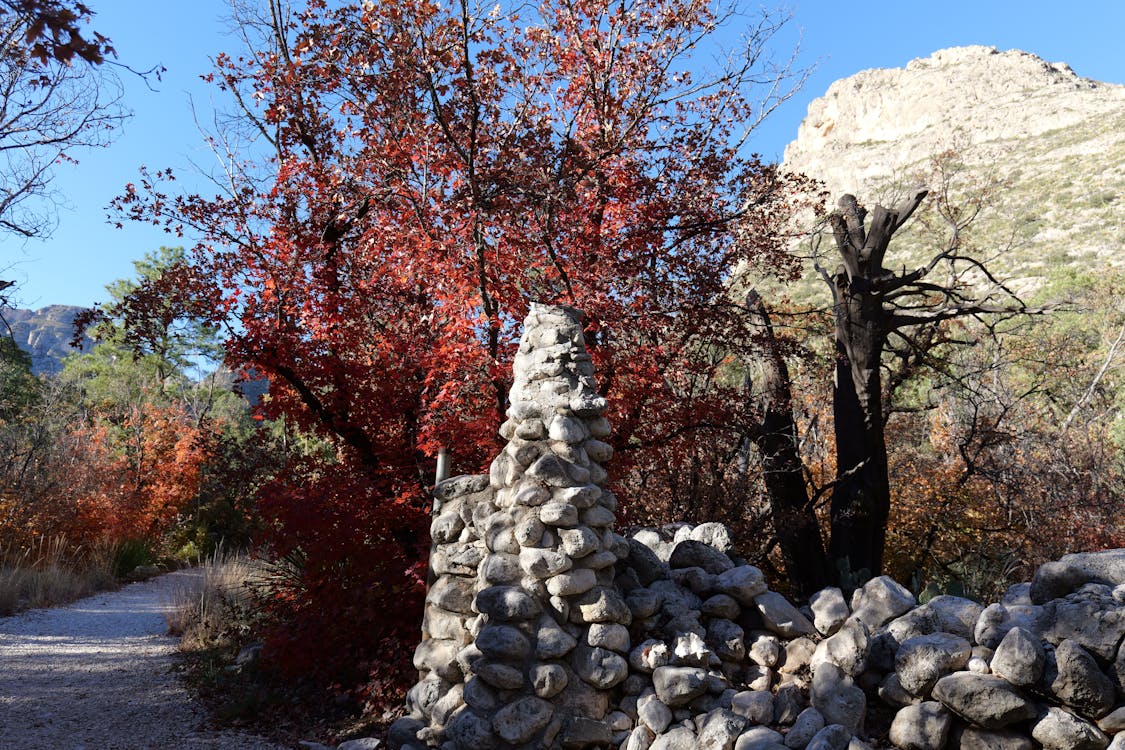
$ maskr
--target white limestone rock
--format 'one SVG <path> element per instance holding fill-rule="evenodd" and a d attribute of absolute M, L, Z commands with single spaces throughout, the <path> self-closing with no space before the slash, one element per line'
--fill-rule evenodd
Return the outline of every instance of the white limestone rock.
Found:
<path fill-rule="evenodd" d="M 1013 686 L 1002 678 L 992 675 L 979 675 L 968 672 L 956 672 L 938 680 L 932 691 L 933 697 L 966 721 L 986 729 L 1000 729 L 1035 717 L 1038 713 L 1035 704 L 1027 699 Z"/>
<path fill-rule="evenodd" d="M 900 647 L 895 659 L 895 670 L 904 689 L 913 695 L 926 696 L 937 681 L 943 676 L 962 669 L 966 666 L 971 654 L 971 645 L 967 640 L 949 633 L 935 633 L 908 639 Z"/>
<path fill-rule="evenodd" d="M 1105 750 L 1109 744 L 1109 738 L 1092 723 L 1054 706 L 1049 706 L 1040 714 L 1031 729 L 1031 737 L 1042 746 L 1043 750 Z"/>
<path fill-rule="evenodd" d="M 864 671 L 870 646 L 868 630 L 862 622 L 854 618 L 848 620 L 832 635 L 819 643 L 811 659 L 811 667 L 815 671 L 819 663 L 828 661 L 839 667 L 850 676 L 855 677 Z"/>
<path fill-rule="evenodd" d="M 1041 641 L 1038 637 L 1024 628 L 1015 627 L 1007 632 L 997 647 L 990 664 L 991 672 L 1004 678 L 1016 686 L 1033 686 L 1042 675 L 1046 657 Z"/>
<path fill-rule="evenodd" d="M 767 628 L 785 638 L 796 638 L 802 636 L 815 634 L 816 630 L 812 623 L 781 595 L 771 591 L 766 591 L 755 596 L 753 600 Z"/>
<path fill-rule="evenodd" d="M 761 691 L 745 690 L 736 693 L 732 698 L 731 707 L 735 713 L 746 718 L 748 723 L 754 725 L 760 725 L 769 724 L 773 719 L 774 711 L 773 694 L 767 690 Z"/>
<path fill-rule="evenodd" d="M 897 712 L 890 728 L 889 739 L 899 750 L 941 750 L 945 747 L 953 722 L 953 714 L 940 703 L 933 701 L 927 701 L 914 705 L 906 706 Z"/>
<path fill-rule="evenodd" d="M 852 617 L 861 621 L 870 631 L 903 614 L 916 605 L 915 597 L 906 589 L 888 576 L 880 576 L 870 580 L 853 593 L 851 604 Z"/>
<path fill-rule="evenodd" d="M 808 601 L 814 616 L 813 621 L 815 627 L 820 634 L 826 636 L 831 635 L 836 632 L 851 613 L 841 590 L 835 587 L 829 587 L 813 594 Z"/>
<path fill-rule="evenodd" d="M 836 665 L 827 662 L 818 666 L 813 678 L 810 690 L 810 702 L 824 717 L 827 723 L 842 725 L 854 734 L 862 728 L 866 711 L 866 698 L 862 689 L 855 685 L 853 680 Z"/>
<path fill-rule="evenodd" d="M 697 667 L 665 666 L 656 669 L 653 673 L 653 683 L 658 697 L 667 705 L 672 708 L 686 705 L 694 699 L 704 694 L 707 689 L 707 670 Z"/>

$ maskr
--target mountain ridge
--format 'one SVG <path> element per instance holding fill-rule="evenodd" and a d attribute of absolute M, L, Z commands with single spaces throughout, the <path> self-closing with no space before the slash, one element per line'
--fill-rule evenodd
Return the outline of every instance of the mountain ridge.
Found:
<path fill-rule="evenodd" d="M 1081 77 L 1065 63 L 1048 62 L 1029 52 L 974 46 L 944 49 L 901 67 L 865 70 L 832 83 L 824 94 L 811 102 L 796 139 L 786 147 L 783 168 L 822 180 L 833 204 L 844 193 L 854 193 L 862 203 L 893 202 L 893 185 L 915 182 L 935 155 L 951 152 L 975 177 L 987 177 L 999 186 L 989 217 L 982 217 L 981 233 L 999 247 L 1005 232 L 1012 238 L 998 260 L 1005 275 L 1033 286 L 1057 267 L 1081 262 L 1095 267 L 1125 266 L 1118 230 L 1125 222 L 1125 86 Z M 921 250 L 907 250 L 908 260 L 916 259 Z"/>
<path fill-rule="evenodd" d="M 0 310 L 0 314 L 6 322 L 17 345 L 31 356 L 33 373 L 37 375 L 58 373 L 62 368 L 62 360 L 71 353 L 80 350 L 70 346 L 74 333 L 74 317 L 87 308 L 76 306 L 55 304 L 34 310 L 6 307 Z M 81 351 L 89 351 L 93 345 L 92 340 L 84 336 Z"/>
<path fill-rule="evenodd" d="M 792 171 L 814 172 L 831 188 L 842 188 L 845 180 L 861 188 L 873 177 L 886 177 L 894 167 L 922 160 L 960 131 L 970 137 L 975 147 L 988 143 L 1017 141 L 1085 123 L 1092 117 L 1120 114 L 1125 105 L 1125 86 L 1082 78 L 1065 63 L 1052 63 L 1024 50 L 999 51 L 996 47 L 970 46 L 938 50 L 928 57 L 912 60 L 903 68 L 872 68 L 833 82 L 824 95 L 811 102 L 796 139 L 785 148 L 784 163 Z M 855 171 L 856 159 L 843 155 L 856 153 L 857 146 L 866 152 L 867 170 Z M 843 165 L 826 165 L 826 156 L 842 156 Z M 895 156 L 874 160 L 869 156 Z"/>

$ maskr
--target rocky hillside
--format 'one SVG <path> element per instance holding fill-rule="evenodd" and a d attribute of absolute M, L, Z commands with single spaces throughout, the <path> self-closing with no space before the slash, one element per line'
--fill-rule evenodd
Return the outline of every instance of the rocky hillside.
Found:
<path fill-rule="evenodd" d="M 1119 228 L 1125 225 L 1125 86 L 1084 79 L 1064 63 L 1049 63 L 1029 53 L 976 46 L 942 50 L 899 69 L 868 70 L 833 83 L 825 94 L 811 103 L 796 140 L 785 149 L 785 167 L 822 179 L 834 200 L 849 191 L 870 205 L 886 194 L 888 184 L 914 181 L 913 173 L 925 172 L 931 156 L 953 148 L 977 179 L 999 179 L 998 206 L 984 221 L 995 244 L 1012 235 L 1016 240 L 1001 262 L 1006 275 L 1032 279 L 1045 275 L 1053 265 L 1079 263 L 1099 266 L 1125 264 Z"/>
<path fill-rule="evenodd" d="M 75 350 L 69 344 L 74 335 L 73 318 L 84 308 L 64 305 L 52 305 L 36 310 L 6 308 L 1 311 L 17 344 L 31 355 L 33 371 L 37 374 L 57 373 L 61 368 L 63 358 Z M 83 350 L 88 351 L 92 343 L 87 339 Z"/>

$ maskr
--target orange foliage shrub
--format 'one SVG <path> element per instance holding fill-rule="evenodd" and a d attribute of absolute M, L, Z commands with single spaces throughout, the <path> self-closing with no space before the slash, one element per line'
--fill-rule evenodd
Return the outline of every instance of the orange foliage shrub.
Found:
<path fill-rule="evenodd" d="M 171 527 L 177 516 L 199 489 L 201 469 L 208 456 L 199 428 L 189 422 L 182 410 L 175 406 L 150 406 L 131 409 L 122 424 L 112 426 L 103 422 L 80 428 L 74 432 L 83 453 L 70 477 L 71 485 L 67 494 L 74 499 L 77 511 L 70 537 L 77 540 L 118 542 L 127 539 L 155 539 Z"/>
<path fill-rule="evenodd" d="M 977 413 L 975 425 L 958 418 L 947 403 L 925 419 L 912 418 L 910 427 L 896 431 L 900 441 L 890 455 L 891 473 L 895 499 L 889 533 L 888 572 L 903 581 L 959 581 L 969 593 L 984 597 L 998 593 L 1010 582 L 1028 579 L 1038 565 L 1073 551 L 1125 547 L 1125 526 L 1119 515 L 1125 478 L 1112 453 L 1112 442 L 1103 425 L 1073 428 L 1065 432 L 1056 424 L 1035 420 L 1027 413 L 1001 425 Z"/>
<path fill-rule="evenodd" d="M 26 546 L 41 537 L 65 537 L 73 547 L 111 546 L 129 539 L 154 540 L 169 529 L 200 488 L 201 471 L 210 454 L 199 428 L 180 405 L 140 405 L 130 408 L 120 420 L 98 418 L 55 435 L 53 448 L 36 456 L 37 465 L 34 478 L 5 501 L 0 518 L 0 535 L 7 543 Z"/>

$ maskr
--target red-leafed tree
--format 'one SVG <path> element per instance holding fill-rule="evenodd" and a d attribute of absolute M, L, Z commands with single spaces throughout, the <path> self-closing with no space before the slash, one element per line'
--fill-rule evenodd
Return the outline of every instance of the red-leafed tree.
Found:
<path fill-rule="evenodd" d="M 100 65 L 115 54 L 109 38 L 93 30 L 86 39 L 83 27 L 91 21 L 94 12 L 83 3 L 69 0 L 0 0 L 0 25 L 14 23 L 22 27 L 19 36 L 7 41 L 41 64 L 55 61 L 66 64 L 80 60 L 91 65 Z M 7 46 L 4 55 L 11 55 L 11 46 Z"/>
<path fill-rule="evenodd" d="M 166 195 L 162 174 L 146 175 L 117 202 L 122 214 L 200 237 L 191 260 L 229 331 L 229 359 L 271 378 L 266 412 L 333 439 L 338 449 L 332 472 L 311 471 L 316 491 L 286 488 L 272 543 L 277 553 L 301 552 L 305 591 L 357 588 L 344 578 L 325 529 L 362 529 L 374 518 L 388 527 L 357 536 L 355 545 L 397 544 L 401 560 L 383 559 L 361 579 L 365 597 L 391 596 L 412 606 L 373 612 L 372 642 L 391 633 L 410 640 L 418 628 L 416 562 L 423 554 L 426 495 L 438 446 L 450 448 L 458 470 L 479 471 L 496 450 L 518 324 L 531 301 L 573 303 L 587 314 L 587 331 L 617 430 L 618 475 L 658 466 L 692 476 L 695 440 L 737 446 L 748 412 L 726 364 L 753 346 L 754 326 L 727 288 L 734 270 L 747 265 L 778 276 L 790 273 L 785 232 L 803 185 L 747 153 L 746 140 L 756 124 L 791 91 L 791 71 L 773 65 L 764 53 L 780 21 L 768 16 L 742 29 L 735 48 L 724 52 L 709 41 L 716 28 L 744 23 L 745 18 L 707 2 L 672 0 L 616 3 L 588 0 L 479 7 L 468 2 L 310 3 L 297 12 L 273 0 L 258 17 L 244 17 L 240 25 L 251 52 L 219 56 L 212 79 L 238 106 L 213 143 L 227 164 L 218 198 Z M 662 496 L 669 485 L 657 482 L 633 493 L 634 504 Z"/>

